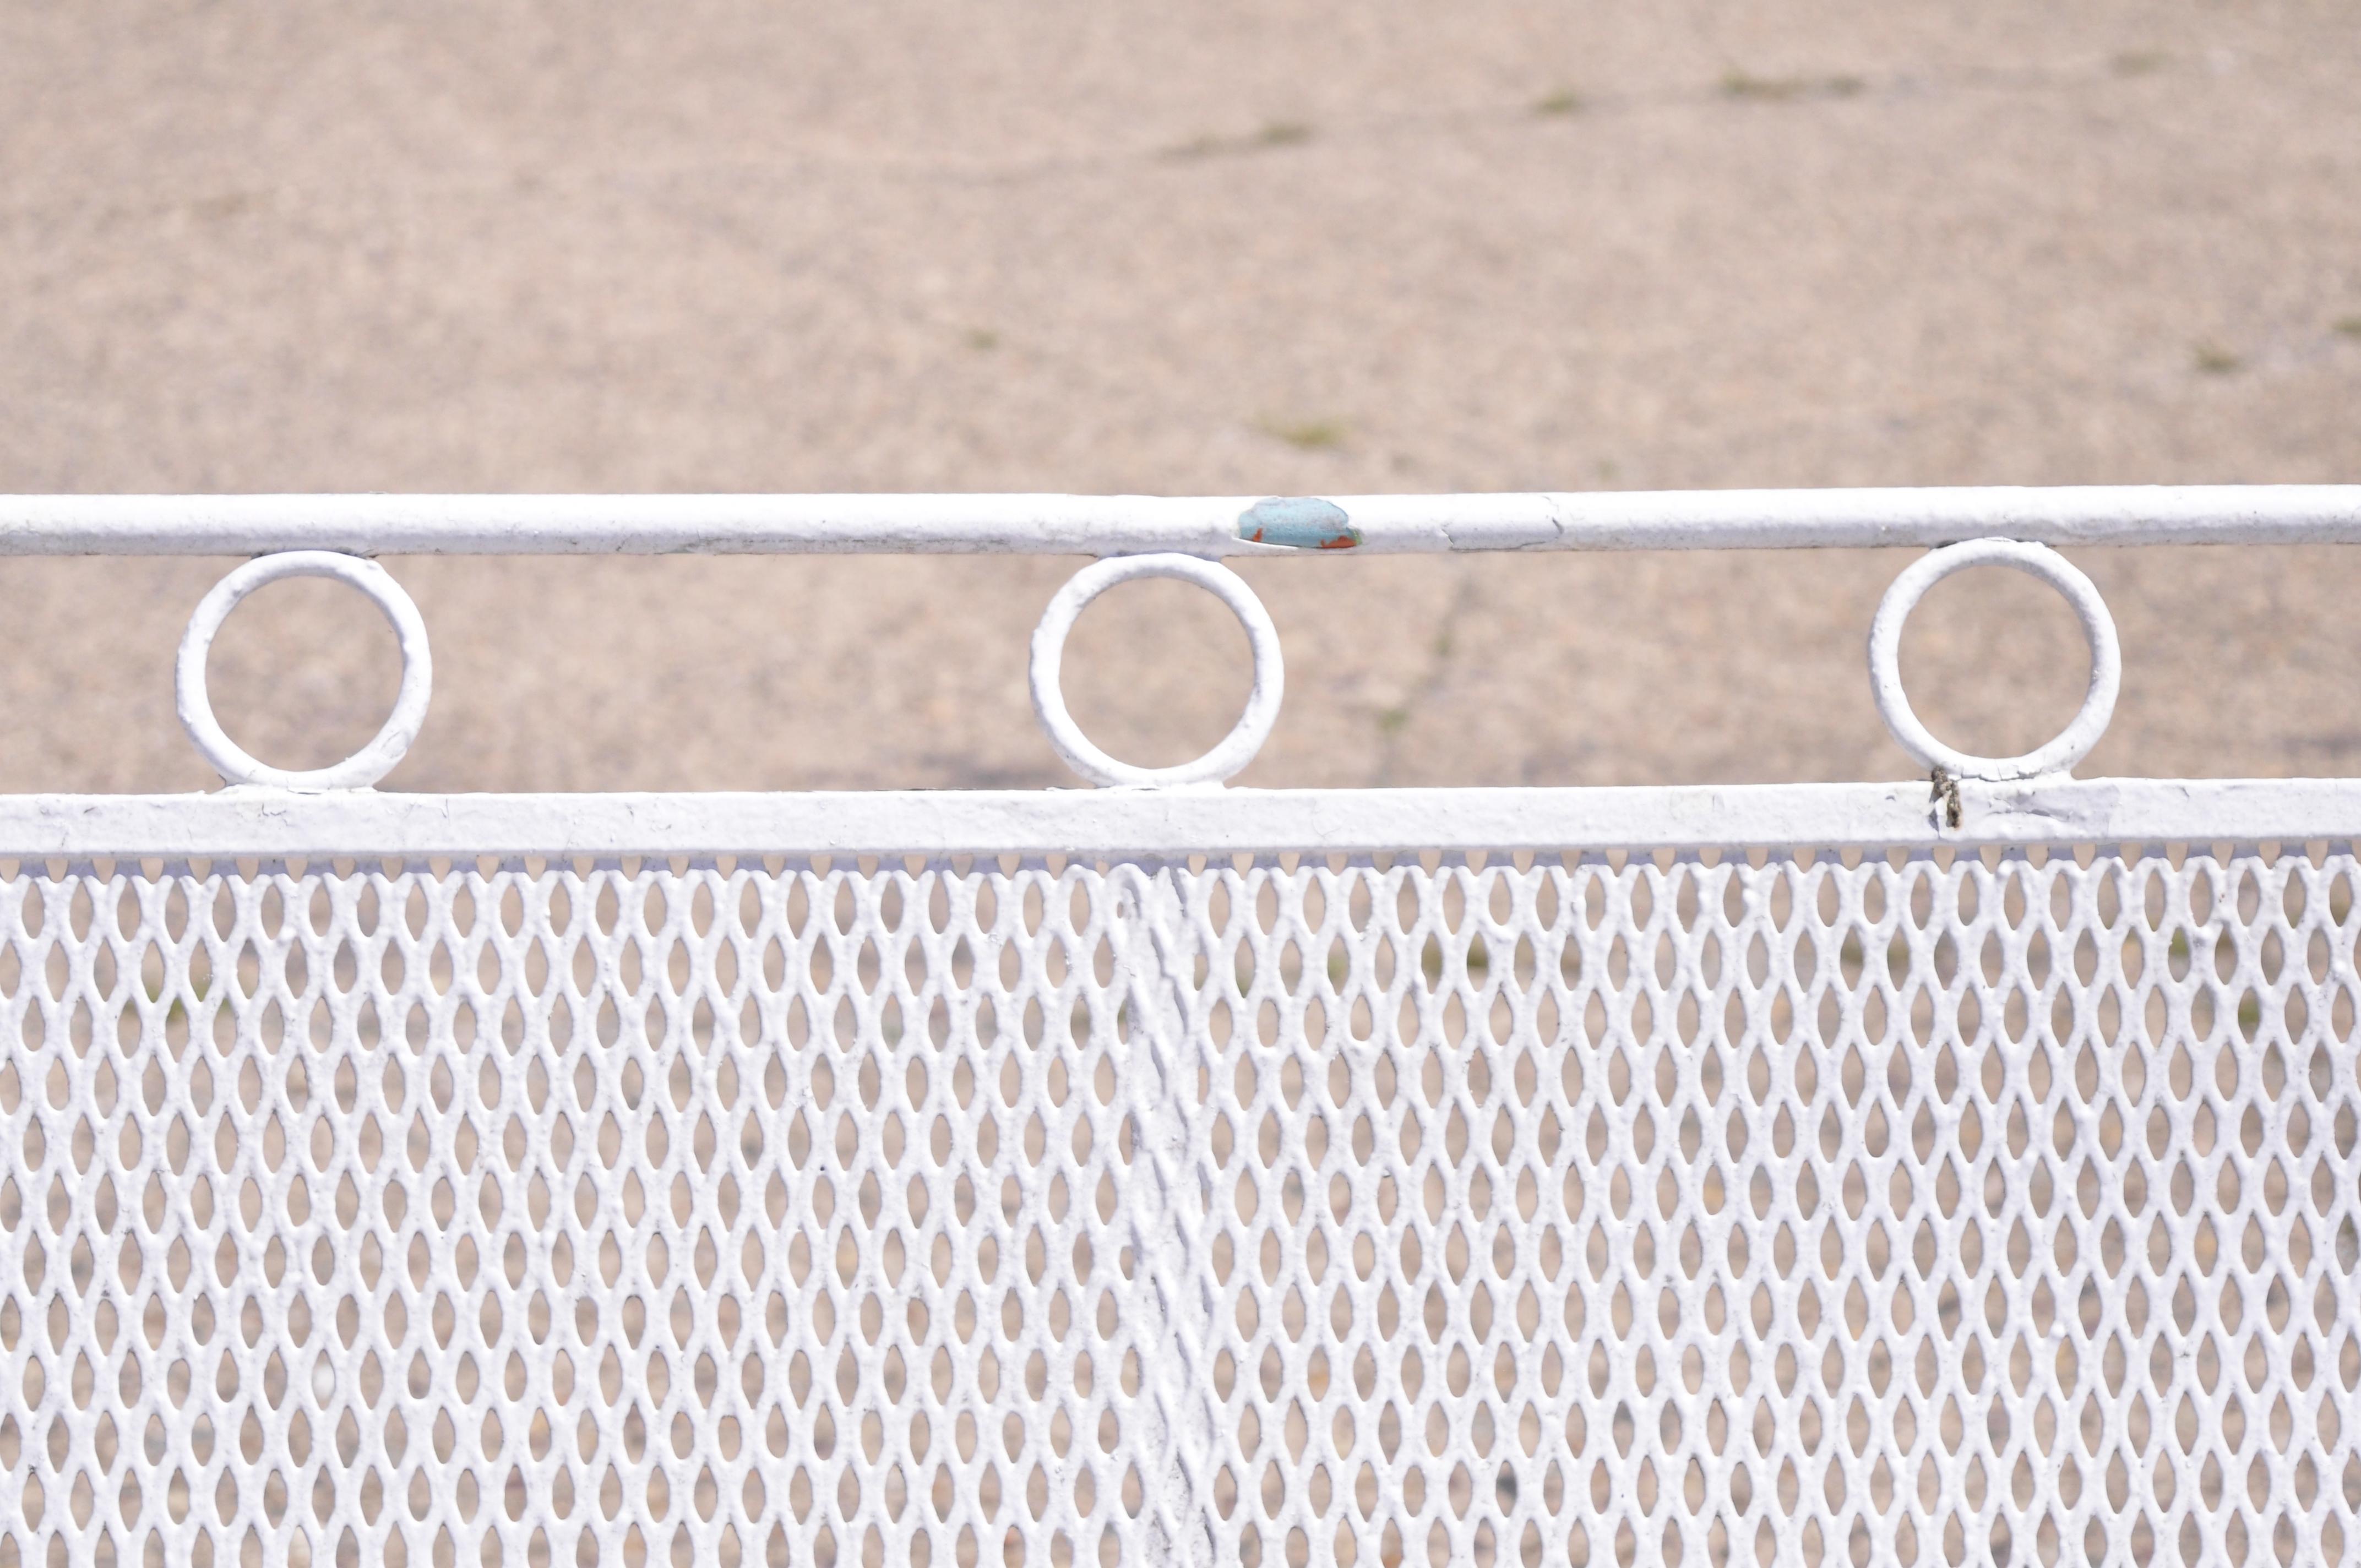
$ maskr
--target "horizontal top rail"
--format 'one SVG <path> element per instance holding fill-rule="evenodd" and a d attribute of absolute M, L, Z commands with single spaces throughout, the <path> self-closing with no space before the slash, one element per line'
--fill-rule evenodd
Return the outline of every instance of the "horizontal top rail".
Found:
<path fill-rule="evenodd" d="M 1887 784 L 1265 790 L 1246 788 L 565 795 L 316 793 L 247 785 L 198 795 L 0 795 L 0 859 L 393 857 L 1061 854 L 1157 859 L 1240 853 L 1775 849 L 1863 846 L 1894 850 L 2076 845 L 2352 842 L 2361 839 L 2361 780 L 2088 780 L 2006 784 L 1960 781 L 1955 817 L 1924 780 Z"/>
<path fill-rule="evenodd" d="M 1162 551 L 1212 556 L 1533 550 L 1620 550 L 1933 546 L 1984 536 L 2059 545 L 2361 543 L 2361 485 L 1893 488 L 1482 494 L 1441 496 L 1157 498 L 1046 495 L 567 496 L 477 495 L 0 496 L 0 555 L 242 554 L 318 549 L 353 554 L 1001 554 L 1116 555 Z"/>

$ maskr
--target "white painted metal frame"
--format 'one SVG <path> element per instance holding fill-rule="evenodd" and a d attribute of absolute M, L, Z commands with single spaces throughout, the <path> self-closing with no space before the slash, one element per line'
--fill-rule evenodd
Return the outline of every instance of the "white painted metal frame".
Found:
<path fill-rule="evenodd" d="M 1389 853 L 1412 848 L 1460 854 L 1513 848 L 1560 852 L 1857 846 L 1917 850 L 2079 844 L 2184 845 L 2344 842 L 2361 834 L 2361 786 L 2345 780 L 2175 781 L 2092 779 L 2013 786 L 1960 783 L 1958 825 L 1929 784 L 1343 790 L 928 791 L 549 795 L 322 793 L 235 788 L 197 795 L 0 795 L 0 856 L 65 860 L 548 857 L 1081 855 L 1151 860 L 1175 854 Z"/>
<path fill-rule="evenodd" d="M 2119 688 L 2122 656 L 2098 590 L 2051 545 L 2361 543 L 2361 485 L 1190 499 L 1037 496 L 608 497 L 0 497 L 0 554 L 258 553 L 201 605 L 180 650 L 180 710 L 192 739 L 233 789 L 204 798 L 27 796 L 0 801 L 0 854 L 729 853 L 755 843 L 778 853 L 1154 853 L 1183 841 L 1202 851 L 1533 848 L 1873 843 L 1895 847 L 2064 842 L 2312 841 L 2361 827 L 2350 781 L 2074 781 L 2070 771 L 2103 734 Z M 1033 642 L 1032 701 L 1054 751 L 1089 783 L 1123 789 L 1110 797 L 1054 792 L 555 797 L 350 794 L 391 770 L 423 722 L 432 677 L 425 627 L 405 594 L 366 557 L 380 554 L 945 552 L 1099 554 L 1048 607 Z M 1275 725 L 1284 685 L 1279 636 L 1257 598 L 1212 557 L 1439 551 L 1848 547 L 1933 545 L 1894 582 L 1870 628 L 1869 676 L 1880 713 L 1905 750 L 1933 772 L 1929 791 L 1883 784 L 1594 790 L 1231 791 L 1215 801 L 1191 797 L 1183 786 L 1215 786 L 1246 766 Z M 401 634 L 405 674 L 394 713 L 363 752 L 332 768 L 291 774 L 245 756 L 212 719 L 203 660 L 223 617 L 252 587 L 289 573 L 336 576 L 374 598 Z M 1254 647 L 1255 686 L 1235 728 L 1203 759 L 1153 771 L 1106 755 L 1072 723 L 1058 685 L 1064 638 L 1082 609 L 1107 587 L 1145 575 L 1205 586 L 1237 615 Z M 1949 573 L 1985 563 L 2026 572 L 2060 589 L 2082 623 L 2092 658 L 2087 698 L 2064 732 L 2020 758 L 1983 758 L 1958 751 L 1925 729 L 1904 693 L 1897 660 L 1902 626 L 1924 592 Z"/>
<path fill-rule="evenodd" d="M 254 553 L 197 607 L 177 662 L 181 721 L 230 787 L 194 796 L 0 796 L 0 1568 L 46 1562 L 1574 1562 L 2354 1561 L 2361 1536 L 2361 782 L 2075 780 L 2114 709 L 2122 661 L 2103 600 L 2055 545 L 2361 543 L 2361 486 L 1425 498 L 0 498 L 0 553 Z M 1027 551 L 1102 554 L 1051 601 L 1032 645 L 1036 713 L 1086 791 L 536 795 L 379 794 L 430 701 L 428 628 L 375 554 L 824 551 Z M 1828 785 L 1292 791 L 1224 788 L 1271 731 L 1283 693 L 1279 630 L 1222 556 L 1296 552 L 1920 545 L 1868 629 L 1878 710 L 1928 780 Z M 221 733 L 203 685 L 212 637 L 247 592 L 291 574 L 345 580 L 388 615 L 405 658 L 395 713 L 355 758 L 302 773 L 252 759 Z M 1106 755 L 1075 727 L 1058 685 L 1065 633 L 1096 593 L 1144 575 L 1206 587 L 1248 630 L 1257 678 L 1237 728 L 1196 762 L 1148 771 Z M 2085 703 L 2059 737 L 2019 758 L 1964 754 L 1925 729 L 1900 685 L 1901 627 L 1935 581 L 1976 564 L 2028 571 L 2069 598 L 2092 654 Z"/>
<path fill-rule="evenodd" d="M 0 498 L 0 554 L 251 554 L 316 548 L 362 554 L 962 553 L 1113 555 L 1170 552 L 1210 557 L 1351 549 L 1377 554 L 1542 549 L 1616 550 L 1928 546 L 1991 536 L 2059 546 L 2361 543 L 2361 486 L 2187 486 L 1504 494 L 1312 498 L 1173 498 L 1037 495 L 635 496 L 27 496 Z"/>

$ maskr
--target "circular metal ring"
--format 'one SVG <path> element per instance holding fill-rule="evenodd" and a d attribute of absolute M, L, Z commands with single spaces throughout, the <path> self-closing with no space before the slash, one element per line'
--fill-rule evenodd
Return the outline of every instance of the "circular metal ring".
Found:
<path fill-rule="evenodd" d="M 1911 565 L 1894 581 L 1879 605 L 1870 632 L 1869 659 L 1873 696 L 1882 718 L 1901 746 L 1921 763 L 1961 778 L 1993 781 L 2016 780 L 2068 772 L 2093 748 L 2109 724 L 2120 688 L 2121 657 L 2115 625 L 2097 588 L 2085 575 L 2048 546 L 2003 539 L 1984 539 L 1938 548 Z M 1931 586 L 1962 569 L 1985 565 L 2009 567 L 2048 583 L 2065 597 L 2081 624 L 2091 656 L 2091 675 L 2082 705 L 2065 729 L 2044 746 L 2014 758 L 1986 758 L 1960 751 L 1938 741 L 1916 717 L 1904 691 L 1898 663 L 1900 635 L 1909 615 Z"/>
<path fill-rule="evenodd" d="M 1053 749 L 1073 771 L 1099 785 L 1157 786 L 1222 783 L 1243 769 L 1259 751 L 1274 727 L 1283 695 L 1283 666 L 1278 632 L 1266 609 L 1241 577 L 1216 563 L 1184 554 L 1162 554 L 1105 558 L 1079 571 L 1050 601 L 1031 639 L 1030 684 L 1034 707 Z M 1211 750 L 1191 762 L 1158 770 L 1119 762 L 1092 743 L 1074 722 L 1062 697 L 1060 680 L 1063 646 L 1079 614 L 1097 597 L 1118 583 L 1147 577 L 1170 578 L 1201 586 L 1222 600 L 1246 630 L 1253 654 L 1253 685 L 1245 710 L 1230 732 Z"/>
<path fill-rule="evenodd" d="M 425 717 L 431 694 L 432 670 L 426 627 L 416 605 L 393 578 L 373 561 L 333 552 L 298 551 L 258 557 L 230 573 L 199 602 L 180 644 L 176 668 L 176 696 L 179 716 L 192 742 L 228 784 L 267 785 L 302 791 L 369 787 L 393 769 L 411 747 Z M 331 766 L 310 770 L 283 770 L 262 763 L 231 740 L 215 718 L 207 690 L 207 660 L 214 637 L 232 610 L 252 592 L 269 583 L 293 577 L 325 577 L 353 586 L 375 603 L 397 634 L 403 670 L 392 712 L 374 738 L 357 752 Z"/>

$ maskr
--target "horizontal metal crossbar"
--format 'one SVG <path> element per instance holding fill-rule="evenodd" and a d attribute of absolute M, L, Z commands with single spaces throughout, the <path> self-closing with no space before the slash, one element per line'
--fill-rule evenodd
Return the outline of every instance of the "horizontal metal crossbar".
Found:
<path fill-rule="evenodd" d="M 0 795 L 0 856 L 25 859 L 555 856 L 1092 854 L 1126 858 L 1294 851 L 1362 853 L 1864 846 L 1878 847 L 2345 843 L 2361 839 L 2361 780 L 2171 781 L 2094 779 L 2013 786 L 1958 783 L 1959 822 L 1927 783 L 1666 787 L 925 791 L 541 795 L 314 793 L 243 786 L 199 795 Z"/>
<path fill-rule="evenodd" d="M 1172 498 L 1045 495 L 601 496 L 314 495 L 192 497 L 0 496 L 0 554 L 242 554 L 314 549 L 361 554 L 611 554 L 867 553 L 1104 554 L 1171 552 L 1204 556 L 1533 550 L 1634 550 L 1934 546 L 1987 535 L 2058 545 L 2361 543 L 2361 486 L 1871 488 L 1806 491 L 1594 492 L 1311 498 Z"/>

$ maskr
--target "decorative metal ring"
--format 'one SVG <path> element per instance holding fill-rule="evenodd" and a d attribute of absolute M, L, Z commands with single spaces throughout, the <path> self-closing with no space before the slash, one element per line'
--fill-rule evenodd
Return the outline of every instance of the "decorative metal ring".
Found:
<path fill-rule="evenodd" d="M 431 696 L 432 670 L 426 627 L 416 605 L 393 578 L 373 561 L 334 552 L 301 551 L 261 556 L 231 572 L 199 602 L 181 642 L 176 665 L 176 696 L 179 716 L 192 742 L 228 784 L 267 785 L 305 792 L 368 787 L 392 770 L 410 749 L 424 718 Z M 291 577 L 325 577 L 353 586 L 374 602 L 395 630 L 402 657 L 402 674 L 393 709 L 378 734 L 357 752 L 331 766 L 310 770 L 282 770 L 260 762 L 229 739 L 216 719 L 207 690 L 207 660 L 214 637 L 232 610 L 248 595 L 266 584 Z"/>
<path fill-rule="evenodd" d="M 1872 692 L 1881 717 L 1899 744 L 1921 763 L 1960 778 L 1999 782 L 2067 773 L 2092 749 L 2107 728 L 2120 690 L 2121 657 L 2115 625 L 2097 588 L 2084 574 L 2047 545 L 2001 539 L 1982 539 L 1935 549 L 1906 568 L 1889 587 L 1877 609 L 1870 633 L 1869 658 Z M 2092 659 L 2089 685 L 2079 712 L 2055 738 L 2035 751 L 2011 758 L 1986 758 L 1960 751 L 1938 740 L 1918 719 L 1905 693 L 1897 663 L 1902 627 L 1925 593 L 1936 583 L 1963 569 L 1985 565 L 2005 566 L 2045 581 L 2063 594 L 2081 622 Z"/>
<path fill-rule="evenodd" d="M 1162 786 L 1222 783 L 1243 769 L 1256 756 L 1273 729 L 1283 696 L 1283 665 L 1278 632 L 1267 610 L 1242 578 L 1216 563 L 1174 553 L 1104 558 L 1081 570 L 1052 598 L 1032 638 L 1029 682 L 1035 710 L 1053 749 L 1074 772 L 1099 785 Z M 1245 710 L 1230 732 L 1211 750 L 1191 762 L 1158 770 L 1119 762 L 1089 741 L 1073 720 L 1062 696 L 1060 680 L 1063 646 L 1079 614 L 1098 596 L 1117 584 L 1144 577 L 1171 578 L 1202 587 L 1220 598 L 1245 629 L 1253 654 L 1253 685 Z"/>

